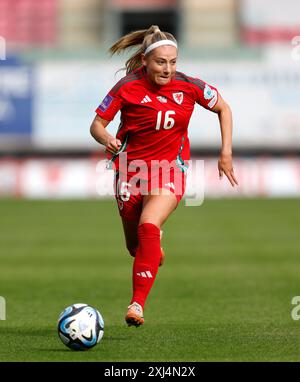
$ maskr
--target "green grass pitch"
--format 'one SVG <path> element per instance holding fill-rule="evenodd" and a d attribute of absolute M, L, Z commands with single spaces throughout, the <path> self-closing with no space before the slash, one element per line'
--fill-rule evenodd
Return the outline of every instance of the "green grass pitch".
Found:
<path fill-rule="evenodd" d="M 158 275 L 145 307 L 145 325 L 139 328 L 127 327 L 123 319 L 131 294 L 131 275 L 132 259 L 126 251 L 121 224 L 114 201 L 31 201 L 3 199 L 0 203 L 0 295 L 6 298 L 6 320 L 0 321 L 0 361 L 300 361 L 300 322 L 292 319 L 292 298 L 300 294 L 300 227 L 299 200 L 261 199 L 206 200 L 201 207 L 186 207 L 182 203 L 164 226 L 163 246 L 166 253 L 166 260 Z M 75 352 L 64 346 L 58 337 L 56 327 L 58 316 L 65 307 L 76 302 L 88 303 L 99 309 L 105 320 L 104 339 L 94 348 L 85 352 Z"/>

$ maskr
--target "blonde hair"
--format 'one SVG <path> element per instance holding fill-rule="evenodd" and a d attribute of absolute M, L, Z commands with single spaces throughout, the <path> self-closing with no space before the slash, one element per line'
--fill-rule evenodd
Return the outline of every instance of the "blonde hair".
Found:
<path fill-rule="evenodd" d="M 125 66 L 126 72 L 127 74 L 131 72 L 142 65 L 141 56 L 151 44 L 163 40 L 170 40 L 177 43 L 175 37 L 170 33 L 166 32 L 162 32 L 158 26 L 153 25 L 148 29 L 135 31 L 128 34 L 122 37 L 117 41 L 108 49 L 112 56 L 116 53 L 119 54 L 125 50 L 134 46 L 141 45 L 137 51 L 126 61 Z"/>

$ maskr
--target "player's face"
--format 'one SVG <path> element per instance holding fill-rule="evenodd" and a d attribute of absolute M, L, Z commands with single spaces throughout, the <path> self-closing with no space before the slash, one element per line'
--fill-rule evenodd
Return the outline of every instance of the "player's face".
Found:
<path fill-rule="evenodd" d="M 154 83 L 158 85 L 164 85 L 169 83 L 176 70 L 177 51 L 176 47 L 168 45 L 164 45 L 155 49 L 146 56 L 142 55 L 142 63 L 146 68 L 149 79 Z"/>

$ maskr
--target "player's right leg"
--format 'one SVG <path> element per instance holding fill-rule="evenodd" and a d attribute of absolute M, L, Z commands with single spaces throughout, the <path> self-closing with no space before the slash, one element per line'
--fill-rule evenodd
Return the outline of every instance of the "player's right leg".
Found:
<path fill-rule="evenodd" d="M 122 218 L 122 222 L 124 233 L 126 245 L 126 247 L 128 251 L 132 257 L 135 257 L 136 253 L 138 249 L 138 240 L 137 229 L 139 222 L 139 217 L 135 220 L 128 220 L 123 217 L 120 218 Z"/>

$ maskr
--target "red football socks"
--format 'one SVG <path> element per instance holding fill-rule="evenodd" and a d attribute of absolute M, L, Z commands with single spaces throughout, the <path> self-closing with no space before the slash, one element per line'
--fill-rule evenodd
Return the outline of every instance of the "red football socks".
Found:
<path fill-rule="evenodd" d="M 135 301 L 143 307 L 153 284 L 157 273 L 161 258 L 160 235 L 160 229 L 155 225 L 151 223 L 144 223 L 138 226 L 138 231 L 139 247 L 136 254 L 133 266 L 133 295 L 131 303 Z"/>

